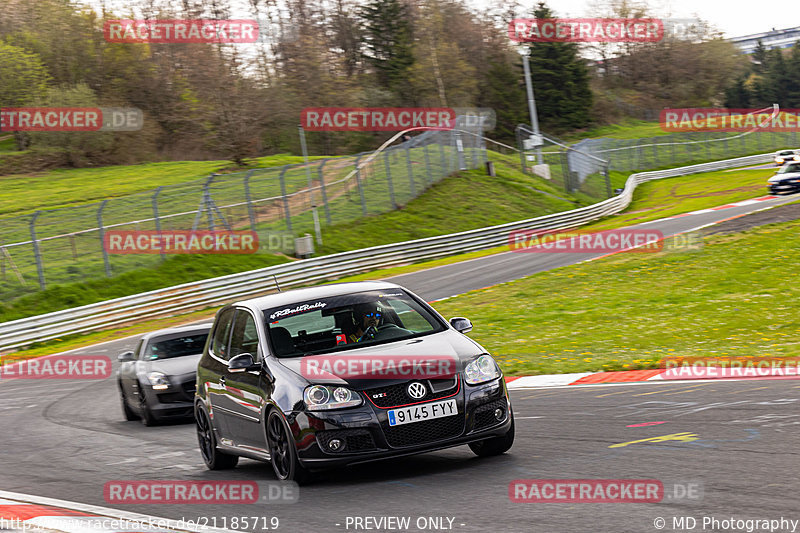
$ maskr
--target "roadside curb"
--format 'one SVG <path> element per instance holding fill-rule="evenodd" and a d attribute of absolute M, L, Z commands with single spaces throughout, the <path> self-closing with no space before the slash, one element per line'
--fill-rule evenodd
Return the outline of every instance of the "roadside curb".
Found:
<path fill-rule="evenodd" d="M 631 383 L 652 381 L 663 382 L 680 382 L 684 383 L 714 381 L 720 380 L 731 381 L 762 379 L 800 379 L 800 375 L 788 373 L 786 367 L 785 368 L 745 369 L 735 375 L 725 376 L 711 376 L 706 372 L 696 376 L 688 376 L 680 375 L 673 378 L 674 370 L 660 369 L 653 369 L 622 371 L 557 374 L 529 376 L 506 376 L 505 380 L 509 390 L 546 387 L 559 387 L 577 385 L 589 385 Z"/>
<path fill-rule="evenodd" d="M 81 533 L 235 533 L 223 529 L 197 526 L 180 521 L 73 502 L 0 490 L 0 529 L 38 530 L 46 532 Z"/>

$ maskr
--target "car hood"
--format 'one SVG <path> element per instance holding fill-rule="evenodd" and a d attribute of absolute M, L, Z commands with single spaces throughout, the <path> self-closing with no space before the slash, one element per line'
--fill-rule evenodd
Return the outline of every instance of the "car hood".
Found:
<path fill-rule="evenodd" d="M 378 375 L 372 372 L 335 372 L 331 374 L 323 370 L 331 368 L 331 361 L 338 358 L 355 359 L 361 365 L 363 361 L 378 361 L 396 364 L 401 361 L 411 361 L 419 363 L 431 362 L 435 365 L 442 361 L 453 365 L 446 368 L 461 372 L 465 365 L 481 354 L 487 353 L 479 344 L 460 333 L 453 330 L 447 330 L 436 334 L 344 351 L 301 357 L 279 359 L 280 364 L 303 378 L 310 383 L 337 385 L 348 385 L 356 389 L 363 389 L 405 382 L 415 378 L 436 377 L 435 372 L 430 375 L 424 372 L 401 376 L 396 372 L 389 372 Z"/>
<path fill-rule="evenodd" d="M 787 173 L 773 176 L 768 179 L 768 183 L 776 183 L 784 180 L 791 179 L 796 179 L 800 178 L 800 172 L 793 172 L 791 173 Z"/>
<path fill-rule="evenodd" d="M 201 356 L 201 354 L 186 356 L 148 361 L 146 361 L 144 366 L 146 372 L 161 372 L 168 376 L 178 376 L 186 374 L 195 373 Z"/>

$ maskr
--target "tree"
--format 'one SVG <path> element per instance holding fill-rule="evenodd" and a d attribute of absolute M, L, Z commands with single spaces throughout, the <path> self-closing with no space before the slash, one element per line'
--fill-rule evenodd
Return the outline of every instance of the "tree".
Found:
<path fill-rule="evenodd" d="M 49 76 L 44 65 L 38 55 L 18 47 L 5 44 L 0 41 L 0 107 L 19 107 L 27 105 L 42 97 L 46 93 Z M 17 149 L 22 150 L 27 147 L 29 137 L 20 132 L 14 132 Z"/>
<path fill-rule="evenodd" d="M 495 112 L 496 118 L 496 125 L 492 136 L 500 140 L 514 140 L 517 125 L 528 120 L 526 96 L 522 83 L 523 74 L 518 61 L 514 66 L 508 58 L 496 58 L 490 65 L 482 81 L 478 105 L 480 107 L 492 108 Z"/>
<path fill-rule="evenodd" d="M 537 105 L 538 117 L 543 129 L 549 128 L 560 131 L 569 129 L 586 127 L 589 123 L 593 98 L 589 83 L 588 69 L 584 61 L 579 55 L 579 49 L 575 43 L 549 42 L 537 43 L 529 45 L 531 74 Z M 553 13 L 544 2 L 540 2 L 534 11 L 534 19 L 553 19 Z"/>
<path fill-rule="evenodd" d="M 725 90 L 725 98 L 724 103 L 725 107 L 735 109 L 750 108 L 752 96 L 746 84 L 746 79 L 740 76 L 733 85 Z"/>
<path fill-rule="evenodd" d="M 405 101 L 413 96 L 408 86 L 409 71 L 414 63 L 412 27 L 407 7 L 398 0 L 372 0 L 361 11 L 364 27 L 364 35 L 367 61 L 373 68 L 380 86 L 397 94 Z"/>

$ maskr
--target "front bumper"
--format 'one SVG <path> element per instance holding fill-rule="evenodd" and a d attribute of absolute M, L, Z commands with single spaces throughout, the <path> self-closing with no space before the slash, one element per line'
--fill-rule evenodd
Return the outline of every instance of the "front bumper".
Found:
<path fill-rule="evenodd" d="M 192 418 L 194 415 L 194 400 L 196 385 L 196 378 L 193 376 L 182 379 L 170 376 L 171 386 L 165 390 L 155 390 L 150 386 L 146 387 L 145 392 L 149 409 L 153 416 L 158 419 L 173 419 Z"/>
<path fill-rule="evenodd" d="M 473 386 L 465 385 L 460 376 L 458 386 L 454 394 L 445 393 L 418 405 L 455 398 L 458 411 L 457 415 L 389 427 L 387 412 L 394 407 L 378 407 L 367 398 L 364 405 L 334 413 L 297 413 L 293 424 L 299 459 L 304 466 L 311 469 L 360 463 L 433 451 L 506 434 L 511 427 L 513 415 L 506 386 L 502 377 L 489 383 Z M 336 438 L 345 444 L 337 452 L 331 451 L 327 443 Z M 502 414 L 499 420 L 494 416 L 497 409 L 501 410 Z"/>
<path fill-rule="evenodd" d="M 800 182 L 795 183 L 783 182 L 778 182 L 774 183 L 768 183 L 768 189 L 771 194 L 790 194 L 800 192 Z"/>

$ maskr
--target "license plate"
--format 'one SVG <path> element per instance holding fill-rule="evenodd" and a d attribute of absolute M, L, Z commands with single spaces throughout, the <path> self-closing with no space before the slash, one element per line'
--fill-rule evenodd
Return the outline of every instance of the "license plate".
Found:
<path fill-rule="evenodd" d="M 417 422 L 450 416 L 458 414 L 456 399 L 437 402 L 391 410 L 388 411 L 389 426 L 394 426 Z"/>

